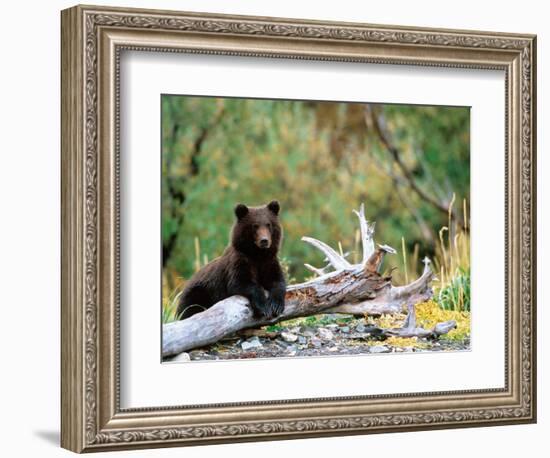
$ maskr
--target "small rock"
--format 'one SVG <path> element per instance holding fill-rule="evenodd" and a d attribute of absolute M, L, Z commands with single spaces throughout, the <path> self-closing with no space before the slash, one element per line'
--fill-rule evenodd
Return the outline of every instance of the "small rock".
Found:
<path fill-rule="evenodd" d="M 349 333 L 350 331 L 350 327 L 348 326 L 344 326 L 340 328 L 340 331 L 343 333 Z"/>
<path fill-rule="evenodd" d="M 330 352 L 336 352 L 340 349 L 336 346 L 332 347 L 331 347 L 327 350 Z"/>
<path fill-rule="evenodd" d="M 297 350 L 297 348 L 296 346 L 291 344 L 291 345 L 288 346 L 286 350 L 288 352 L 286 353 L 296 354 Z"/>
<path fill-rule="evenodd" d="M 364 324 L 363 323 L 359 323 L 355 328 L 356 332 L 361 333 L 362 333 L 366 332 L 366 328 Z"/>
<path fill-rule="evenodd" d="M 288 332 L 284 332 L 284 330 L 281 334 L 281 338 L 282 337 L 284 341 L 292 343 L 297 341 L 298 340 L 298 336 L 295 334 Z"/>
<path fill-rule="evenodd" d="M 339 327 L 339 325 L 335 323 L 332 323 L 325 326 L 325 327 L 333 331 L 337 330 Z"/>
<path fill-rule="evenodd" d="M 334 336 L 332 332 L 329 330 L 325 328 L 319 328 L 318 333 L 320 337 L 324 340 L 332 340 Z"/>
<path fill-rule="evenodd" d="M 414 351 L 414 347 L 410 346 L 406 346 L 408 347 L 405 347 L 404 346 L 403 351 L 408 352 L 412 352 Z"/>
<path fill-rule="evenodd" d="M 251 349 L 264 347 L 263 346 L 258 337 L 256 336 L 255 336 L 241 343 L 241 348 L 246 351 Z"/>
<path fill-rule="evenodd" d="M 315 337 L 312 337 L 310 340 L 310 342 L 314 347 L 319 348 L 322 346 L 322 342 L 319 338 Z"/>
<path fill-rule="evenodd" d="M 370 347 L 370 353 L 386 353 L 390 352 L 389 348 L 383 345 L 378 345 Z"/>
<path fill-rule="evenodd" d="M 309 327 L 302 327 L 300 332 L 301 332 L 302 335 L 306 337 L 312 337 L 315 335 L 315 331 L 313 328 Z"/>
<path fill-rule="evenodd" d="M 174 362 L 183 362 L 190 361 L 191 359 L 189 353 L 185 352 L 182 352 L 174 357 L 171 361 Z"/>
<path fill-rule="evenodd" d="M 298 343 L 302 345 L 306 345 L 307 343 L 307 338 L 301 335 L 299 336 L 298 337 Z"/>

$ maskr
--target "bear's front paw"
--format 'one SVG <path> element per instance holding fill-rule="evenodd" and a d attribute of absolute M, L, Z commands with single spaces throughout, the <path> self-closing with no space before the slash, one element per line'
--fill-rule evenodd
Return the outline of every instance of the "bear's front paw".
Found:
<path fill-rule="evenodd" d="M 284 299 L 276 299 L 271 297 L 268 301 L 268 310 L 271 317 L 274 318 L 280 315 L 284 310 Z"/>
<path fill-rule="evenodd" d="M 254 304 L 252 307 L 253 317 L 256 319 L 260 319 L 262 320 L 271 318 L 269 308 L 267 304 L 264 304 L 260 307 Z"/>

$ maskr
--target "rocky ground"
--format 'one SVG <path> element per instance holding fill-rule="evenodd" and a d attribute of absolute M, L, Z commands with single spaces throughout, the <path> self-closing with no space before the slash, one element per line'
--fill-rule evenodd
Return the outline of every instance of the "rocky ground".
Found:
<path fill-rule="evenodd" d="M 469 350 L 469 338 L 432 340 L 415 338 L 407 339 L 398 338 L 380 339 L 376 332 L 376 326 L 399 327 L 406 316 L 400 315 L 392 317 L 390 322 L 386 316 L 377 319 L 371 318 L 355 318 L 351 316 L 330 314 L 291 320 L 263 328 L 244 331 L 238 335 L 232 336 L 212 345 L 177 355 L 172 361 L 219 360 L 255 358 L 293 357 L 392 353 L 443 351 L 458 351 Z"/>

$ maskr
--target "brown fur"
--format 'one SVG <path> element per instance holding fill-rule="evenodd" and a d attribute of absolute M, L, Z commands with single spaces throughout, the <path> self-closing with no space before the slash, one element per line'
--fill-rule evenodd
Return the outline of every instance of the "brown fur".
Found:
<path fill-rule="evenodd" d="M 278 216 L 280 207 L 278 201 L 273 201 L 266 205 L 258 207 L 248 207 L 239 203 L 235 208 L 236 221 L 231 232 L 231 242 L 222 255 L 208 264 L 192 276 L 182 292 L 177 312 L 180 320 L 197 313 L 232 295 L 240 295 L 248 298 L 252 311 L 256 317 L 268 318 L 277 316 L 283 311 L 286 286 L 284 276 L 277 257 L 282 239 L 282 228 Z"/>

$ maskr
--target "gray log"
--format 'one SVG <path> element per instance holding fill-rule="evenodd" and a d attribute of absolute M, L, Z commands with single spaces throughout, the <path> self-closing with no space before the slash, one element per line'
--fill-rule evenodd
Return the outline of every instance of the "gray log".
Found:
<path fill-rule="evenodd" d="M 376 297 L 378 291 L 382 291 L 385 296 L 392 291 L 390 279 L 375 272 L 366 272 L 362 270 L 340 271 L 325 275 L 312 281 L 289 287 L 285 299 L 285 308 L 282 314 L 275 319 L 263 320 L 254 318 L 245 298 L 238 296 L 233 296 L 217 303 L 210 308 L 187 319 L 163 325 L 162 348 L 163 357 L 177 354 L 187 350 L 214 343 L 226 336 L 243 329 L 271 324 L 291 318 L 316 314 L 320 313 L 326 309 L 351 302 L 360 302 L 370 297 Z"/>

